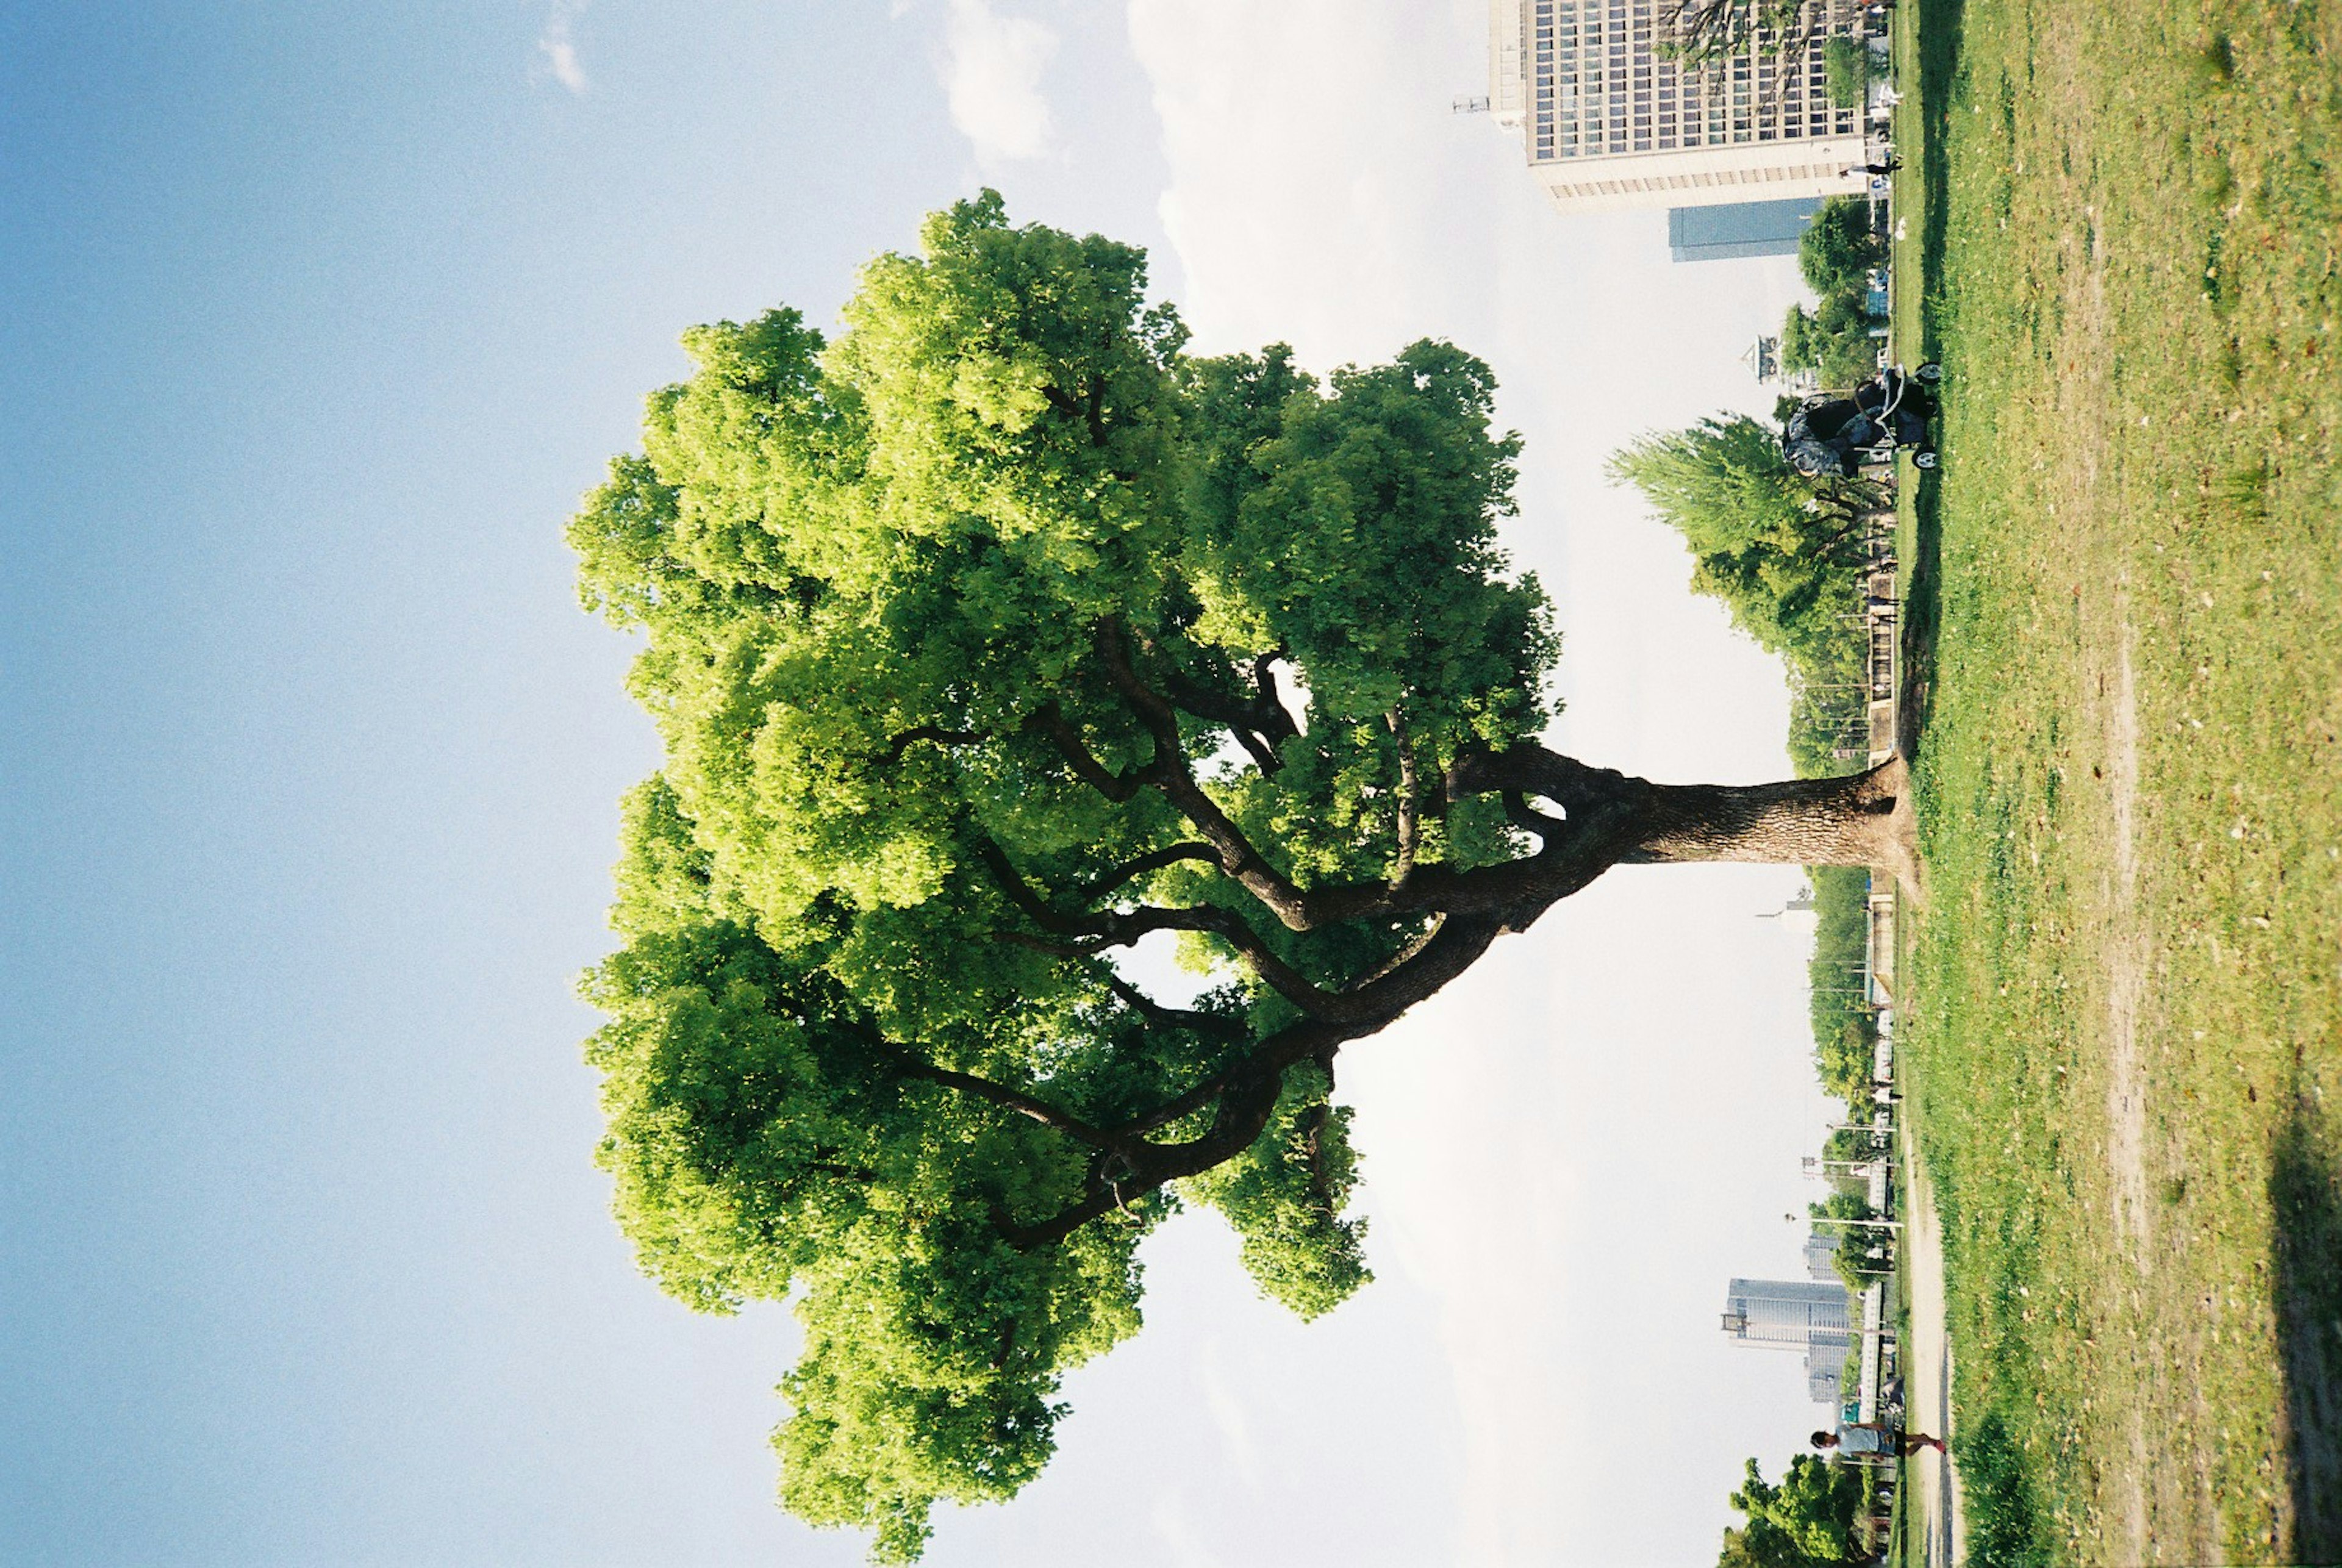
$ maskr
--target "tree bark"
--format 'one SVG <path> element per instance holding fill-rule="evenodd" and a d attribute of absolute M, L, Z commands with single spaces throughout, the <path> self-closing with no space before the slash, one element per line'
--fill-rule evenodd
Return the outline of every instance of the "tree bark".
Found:
<path fill-rule="evenodd" d="M 1867 865 L 1889 871 L 1917 893 L 1916 831 L 1907 768 L 1899 756 L 1860 774 L 1745 785 L 1663 784 L 1584 764 L 1536 745 L 1460 759 L 1447 782 L 1450 797 L 1496 789 L 1541 795 L 1564 807 L 1561 829 L 1536 859 L 1553 856 L 1573 864 L 1570 892 L 1611 865 L 1718 861 L 1816 865 Z"/>
<path fill-rule="evenodd" d="M 1642 842 L 1621 860 L 1626 864 L 1727 861 L 1817 865 L 1870 865 L 1900 870 L 1907 853 L 1908 804 L 1906 770 L 1899 758 L 1863 774 L 1821 779 L 1800 779 L 1746 786 L 1644 784 L 1648 793 Z"/>

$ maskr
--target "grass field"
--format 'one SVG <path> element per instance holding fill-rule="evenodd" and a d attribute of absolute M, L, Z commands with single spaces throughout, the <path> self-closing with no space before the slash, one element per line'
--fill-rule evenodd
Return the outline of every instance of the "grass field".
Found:
<path fill-rule="evenodd" d="M 2158 5 L 2099 0 L 1906 0 L 1898 287 L 1898 343 L 1950 368 L 1941 477 L 1907 494 L 1909 669 L 1928 900 L 1908 962 L 1902 1023 L 1908 1097 L 1947 1222 L 1959 1458 L 1979 1563 L 2342 1562 L 2342 507 L 2334 459 L 2342 408 L 2342 0 Z"/>

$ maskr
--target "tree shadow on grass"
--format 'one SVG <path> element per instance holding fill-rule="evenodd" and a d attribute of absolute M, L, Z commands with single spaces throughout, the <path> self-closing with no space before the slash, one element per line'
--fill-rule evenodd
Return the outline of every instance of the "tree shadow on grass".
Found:
<path fill-rule="evenodd" d="M 1947 116 L 1958 73 L 1965 0 L 1930 0 L 1917 18 L 1918 66 L 1917 105 L 1921 125 L 1919 225 L 1922 285 L 1920 359 L 1937 360 L 1942 353 L 1938 318 L 1943 292 L 1948 205 Z M 1940 499 L 1937 475 L 1910 469 L 1903 480 L 1913 486 L 1915 523 L 1912 559 L 1905 563 L 1901 622 L 1903 675 L 1897 719 L 1897 744 L 1907 760 L 1917 762 L 1931 711 L 1937 637 L 1940 610 Z M 1947 395 L 1958 396 L 1956 380 Z"/>
<path fill-rule="evenodd" d="M 1967 1521 L 1967 1555 L 1969 1562 L 2003 1568 L 2047 1568 L 2051 1555 L 2040 1539 L 2038 1508 L 2024 1457 L 2008 1433 L 1997 1410 L 1987 1413 L 1973 1432 L 1953 1439 L 1964 1490 Z"/>
<path fill-rule="evenodd" d="M 1897 743 L 1905 758 L 1915 764 L 1920 758 L 1925 732 L 1932 713 L 1937 639 L 1940 611 L 1940 500 L 1936 474 L 1913 472 L 1905 482 L 1915 485 L 1912 558 L 1904 564 L 1899 610 L 1902 675 L 1897 691 Z"/>
<path fill-rule="evenodd" d="M 2288 1432 L 2287 1479 L 2295 1517 L 2294 1561 L 2305 1563 L 2342 1563 L 2342 1174 L 2332 1149 L 2321 1142 L 2307 1106 L 2297 1100 L 2295 1112 L 2277 1139 L 2268 1183 L 2275 1233 L 2272 1266 Z"/>
<path fill-rule="evenodd" d="M 1966 0 L 1928 0 L 1917 20 L 1918 104 L 1922 125 L 1921 190 L 1922 194 L 1920 256 L 1926 285 L 1922 314 L 1922 347 L 1928 357 L 1936 356 L 1947 239 L 1949 199 L 1948 119 L 1958 80 Z"/>

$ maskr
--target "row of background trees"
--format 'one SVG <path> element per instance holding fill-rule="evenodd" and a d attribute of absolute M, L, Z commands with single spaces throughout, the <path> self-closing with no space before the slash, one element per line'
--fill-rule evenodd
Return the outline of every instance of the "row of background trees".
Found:
<path fill-rule="evenodd" d="M 1821 205 L 1799 242 L 1800 272 L 1818 300 L 1812 311 L 1794 304 L 1785 317 L 1780 340 L 1781 364 L 1785 371 L 1811 370 L 1825 387 L 1846 387 L 1863 380 L 1877 367 L 1879 339 L 1872 335 L 1884 323 L 1871 283 L 1873 272 L 1887 261 L 1887 244 L 1873 227 L 1869 203 L 1860 196 L 1833 197 Z"/>
<path fill-rule="evenodd" d="M 1860 608 L 1873 554 L 1867 518 L 1892 501 L 1888 486 L 1869 480 L 1801 476 L 1786 461 L 1774 425 L 1736 414 L 1642 438 L 1612 456 L 1611 477 L 1635 485 L 1693 550 L 1693 590 L 1723 601 L 1736 626 L 1786 663 L 1792 695 L 1788 746 L 1797 771 L 1805 777 L 1854 772 L 1867 765 L 1867 647 Z M 1855 1469 L 1802 1453 L 1792 1458 L 1777 1483 L 1767 1483 L 1755 1458 L 1731 1500 L 1746 1523 L 1725 1533 L 1721 1568 L 1824 1568 L 1864 1560 L 1854 1530 L 1867 1504 L 1866 1478 Z M 1877 365 L 1867 300 L 1870 270 L 1885 259 L 1866 201 L 1844 197 L 1823 205 L 1800 244 L 1800 272 L 1820 299 L 1814 311 L 1793 305 L 1782 338 L 1784 368 L 1816 368 L 1824 385 L 1847 386 L 1866 377 Z M 1860 985 L 1867 935 L 1868 874 L 1859 867 L 1812 867 L 1817 934 L 1809 971 L 1816 1069 L 1826 1092 L 1847 1104 L 1849 1121 L 1867 1103 L 1878 1024 Z M 1861 1246 L 1841 1246 L 1838 1271 L 1851 1291 L 1860 1289 Z M 1862 1209 L 1860 1193 L 1837 1191 L 1816 1210 L 1845 1217 Z M 1829 1160 L 1858 1158 L 1852 1134 L 1836 1133 L 1822 1153 Z"/>

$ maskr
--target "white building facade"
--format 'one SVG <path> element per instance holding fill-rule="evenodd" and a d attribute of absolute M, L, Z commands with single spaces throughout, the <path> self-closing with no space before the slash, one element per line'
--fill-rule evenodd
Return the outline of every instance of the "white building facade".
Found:
<path fill-rule="evenodd" d="M 1860 36 L 1856 0 L 1810 0 L 1787 38 L 1762 31 L 1735 55 L 1702 65 L 1684 65 L 1663 55 L 1675 0 L 1491 0 L 1490 107 L 1500 123 L 1521 130 L 1531 170 L 1564 211 L 1682 207 L 1858 193 L 1865 191 L 1863 110 L 1829 103 L 1823 52 L 1831 35 Z"/>

